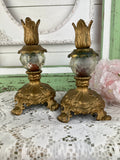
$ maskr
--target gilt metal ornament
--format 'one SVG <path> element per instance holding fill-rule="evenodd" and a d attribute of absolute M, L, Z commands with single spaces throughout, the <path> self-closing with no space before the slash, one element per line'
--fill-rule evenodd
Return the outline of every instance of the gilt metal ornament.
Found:
<path fill-rule="evenodd" d="M 28 72 L 27 70 L 28 77 L 30 81 L 31 82 L 25 85 L 20 89 L 18 91 L 15 96 L 15 103 L 16 103 L 15 107 L 12 111 L 12 113 L 18 115 L 22 114 L 22 113 L 25 108 L 25 106 L 28 107 L 32 105 L 43 104 L 47 103 L 47 108 L 48 108 L 52 111 L 56 110 L 58 108 L 58 104 L 57 103 L 54 99 L 55 95 L 55 90 L 48 85 L 49 84 L 41 83 L 40 80 L 40 75 L 41 71 L 33 72 Z"/>
<path fill-rule="evenodd" d="M 72 24 L 74 28 L 75 32 L 75 45 L 77 49 L 74 49 L 72 53 L 67 56 L 72 58 L 71 59 L 70 65 L 72 70 L 75 74 L 76 85 L 76 89 L 72 89 L 67 92 L 61 101 L 61 113 L 58 117 L 58 120 L 65 123 L 69 122 L 71 117 L 72 117 L 72 113 L 74 113 L 74 115 L 83 114 L 83 115 L 88 114 L 96 115 L 96 120 L 109 120 L 112 118 L 104 111 L 105 105 L 105 103 L 101 96 L 97 93 L 89 88 L 88 87 L 89 85 L 90 75 L 94 70 L 98 60 L 98 54 L 91 48 L 90 47 L 91 43 L 90 34 L 90 29 L 93 22 L 92 19 L 87 27 L 84 21 L 80 19 L 77 24 L 77 28 L 74 23 Z"/>
<path fill-rule="evenodd" d="M 38 29 L 40 22 L 40 20 L 38 20 L 35 24 L 35 22 L 31 20 L 32 19 L 28 17 L 25 19 L 25 23 L 22 19 L 21 22 L 24 29 L 24 41 L 26 45 L 38 45 L 39 41 Z"/>
<path fill-rule="evenodd" d="M 40 82 L 41 74 L 41 68 L 43 65 L 45 60 L 44 53 L 45 52 L 47 52 L 47 50 L 42 47 L 42 46 L 38 44 L 39 42 L 38 29 L 39 23 L 40 25 L 40 21 L 39 19 L 36 23 L 33 21 L 28 17 L 25 19 L 25 23 L 22 19 L 21 22 L 22 23 L 24 30 L 24 41 L 26 45 L 20 50 L 19 49 L 18 53 L 21 53 L 20 60 L 23 65 L 27 70 L 28 78 L 30 82 L 19 89 L 15 96 L 15 106 L 13 110 L 12 111 L 11 110 L 12 114 L 18 115 L 22 114 L 22 113 L 26 106 L 27 107 L 28 107 L 32 105 L 42 104 L 46 104 L 49 109 L 53 111 L 57 109 L 59 105 L 57 103 L 54 99 L 54 98 L 56 95 L 55 90 L 47 84 L 43 83 Z"/>
<path fill-rule="evenodd" d="M 72 24 L 74 28 L 75 32 L 75 45 L 77 49 L 85 48 L 89 48 L 91 45 L 90 31 L 92 23 L 94 22 L 91 20 L 88 26 L 85 24 L 84 20 L 80 19 L 77 24 L 77 27 L 73 22 Z"/>

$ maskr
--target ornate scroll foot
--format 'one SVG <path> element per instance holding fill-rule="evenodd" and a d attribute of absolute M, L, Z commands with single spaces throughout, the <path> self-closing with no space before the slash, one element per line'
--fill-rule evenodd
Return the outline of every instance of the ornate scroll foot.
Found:
<path fill-rule="evenodd" d="M 103 119 L 104 120 L 111 120 L 111 116 L 110 115 L 106 115 Z"/>
<path fill-rule="evenodd" d="M 17 115 L 21 115 L 23 111 L 24 107 L 18 107 L 18 105 L 14 106 L 16 107 L 10 112 L 13 114 Z"/>
<path fill-rule="evenodd" d="M 25 109 L 23 104 L 24 104 L 28 107 L 32 105 L 43 104 L 47 103 L 47 108 L 48 108 L 53 111 L 57 109 L 58 109 L 59 105 L 57 103 L 54 99 L 55 95 L 55 90 L 48 85 L 49 84 L 41 83 L 40 80 L 40 75 L 41 71 L 31 72 L 27 71 L 28 77 L 30 81 L 31 82 L 25 85 L 21 88 L 18 91 L 15 96 L 15 102 L 17 102 L 16 106 L 15 107 L 12 111 L 13 114 L 19 115 L 21 114 L 23 109 Z"/>
<path fill-rule="evenodd" d="M 100 120 L 111 120 L 111 116 L 110 115 L 106 115 L 108 114 L 103 110 L 100 110 L 97 114 L 97 118 L 95 119 L 99 121 Z"/>
<path fill-rule="evenodd" d="M 47 108 L 48 108 L 52 111 L 54 111 L 58 109 L 59 105 L 54 99 L 49 99 L 47 103 L 48 103 Z"/>
<path fill-rule="evenodd" d="M 71 114 L 61 113 L 57 118 L 58 120 L 64 123 L 66 123 L 70 121 L 70 118 L 73 116 Z"/>
<path fill-rule="evenodd" d="M 77 87 L 76 89 L 72 89 L 67 92 L 61 101 L 61 105 L 62 111 L 61 115 L 58 118 L 58 120 L 62 121 L 67 123 L 70 119 L 71 115 L 70 112 L 72 112 L 76 115 L 81 114 L 85 115 L 86 114 L 97 114 L 97 116 L 96 120 L 111 120 L 111 116 L 107 115 L 107 114 L 104 110 L 105 106 L 105 102 L 104 101 L 99 94 L 94 91 L 90 89 L 88 89 L 88 84 L 90 77 L 76 77 L 76 83 Z"/>

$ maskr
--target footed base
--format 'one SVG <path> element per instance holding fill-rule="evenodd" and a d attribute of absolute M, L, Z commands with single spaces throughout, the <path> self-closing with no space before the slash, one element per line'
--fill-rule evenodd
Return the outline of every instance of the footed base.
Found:
<path fill-rule="evenodd" d="M 99 94 L 98 94 L 94 91 L 90 89 L 88 89 L 88 84 L 90 77 L 88 77 L 80 78 L 76 77 L 77 83 L 76 81 L 77 87 L 76 89 L 69 90 L 68 92 L 63 98 L 61 102 L 61 106 L 62 110 L 60 115 L 58 116 L 58 120 L 65 123 L 69 122 L 70 118 L 72 117 L 71 113 L 72 111 L 75 115 L 82 114 L 93 114 L 91 115 L 97 114 L 97 116 L 96 120 L 111 120 L 111 116 L 107 115 L 108 114 L 104 111 L 105 105 L 105 103 Z"/>
<path fill-rule="evenodd" d="M 47 108 L 48 108 L 53 111 L 57 109 L 59 105 L 57 103 L 54 99 L 55 95 L 55 90 L 52 88 L 47 84 L 42 83 L 39 81 L 40 77 L 39 75 L 40 73 L 39 71 L 37 72 L 27 72 L 29 75 L 30 83 L 25 85 L 20 89 L 18 91 L 15 96 L 15 100 L 16 104 L 14 109 L 11 111 L 13 114 L 18 115 L 22 114 L 23 110 L 25 109 L 24 105 L 28 106 L 26 107 L 33 105 L 42 104 L 47 103 Z"/>

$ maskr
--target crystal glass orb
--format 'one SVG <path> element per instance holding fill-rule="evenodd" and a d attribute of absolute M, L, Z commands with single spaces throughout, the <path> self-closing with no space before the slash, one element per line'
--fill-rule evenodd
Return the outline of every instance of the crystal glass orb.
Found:
<path fill-rule="evenodd" d="M 45 57 L 43 52 L 41 53 L 29 53 L 21 54 L 20 59 L 21 62 L 24 67 L 25 68 L 29 71 L 39 71 L 44 64 L 45 60 Z"/>
<path fill-rule="evenodd" d="M 70 63 L 71 68 L 74 74 L 76 74 L 77 77 L 86 77 L 90 76 L 90 74 L 94 71 L 95 67 L 98 62 L 98 54 L 91 49 L 78 49 L 74 50 L 69 56 L 72 57 Z"/>

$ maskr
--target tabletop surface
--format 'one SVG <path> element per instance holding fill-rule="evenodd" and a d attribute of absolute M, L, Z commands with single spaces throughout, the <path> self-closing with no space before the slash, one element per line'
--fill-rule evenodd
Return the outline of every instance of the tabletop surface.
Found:
<path fill-rule="evenodd" d="M 60 113 L 60 108 L 56 111 L 51 111 L 47 109 L 44 105 L 40 105 L 29 107 L 24 110 L 22 115 L 18 116 L 12 115 L 10 111 L 14 108 L 14 102 L 15 90 L 10 92 L 5 92 L 0 94 L 0 160 L 112 160 L 120 160 L 120 105 L 112 105 L 106 106 L 106 110 L 108 114 L 112 116 L 112 121 L 96 121 L 95 118 L 90 115 L 80 115 L 72 117 L 69 123 L 62 123 L 57 120 L 57 117 Z M 65 92 L 57 92 L 56 99 L 59 103 L 63 95 L 64 97 Z"/>

